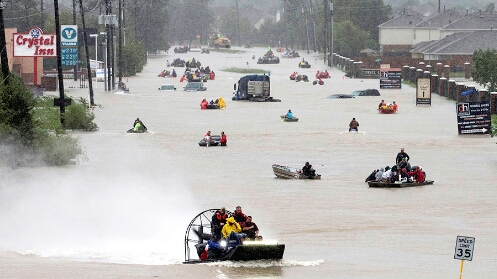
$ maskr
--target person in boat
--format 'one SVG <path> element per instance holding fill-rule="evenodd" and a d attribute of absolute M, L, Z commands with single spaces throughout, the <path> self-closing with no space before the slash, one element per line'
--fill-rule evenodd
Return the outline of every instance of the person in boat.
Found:
<path fill-rule="evenodd" d="M 224 132 L 221 132 L 220 145 L 223 146 L 227 146 L 227 138 Z"/>
<path fill-rule="evenodd" d="M 247 216 L 246 221 L 242 223 L 240 223 L 243 232 L 246 233 L 248 238 L 252 240 L 255 240 L 259 238 L 259 230 L 257 226 L 252 220 L 252 216 Z"/>
<path fill-rule="evenodd" d="M 228 245 L 231 246 L 235 246 L 241 244 L 246 235 L 245 233 L 242 233 L 241 225 L 237 222 L 236 222 L 233 216 L 230 217 L 226 219 L 226 224 L 223 226 L 222 231 L 222 237 L 228 240 Z"/>
<path fill-rule="evenodd" d="M 201 109 L 206 109 L 208 105 L 208 103 L 205 98 L 201 101 L 200 105 Z"/>
<path fill-rule="evenodd" d="M 410 159 L 408 154 L 404 151 L 404 148 L 401 148 L 401 151 L 397 154 L 396 159 L 396 164 L 398 165 L 402 160 L 402 158 L 406 158 L 408 162 L 409 160 Z"/>
<path fill-rule="evenodd" d="M 285 118 L 292 119 L 293 118 L 293 114 L 291 110 L 289 109 L 286 115 L 285 114 Z"/>
<path fill-rule="evenodd" d="M 401 161 L 398 165 L 398 168 L 401 169 L 405 168 L 408 172 L 411 171 L 411 166 L 409 162 L 407 161 L 407 157 L 403 157 Z"/>
<path fill-rule="evenodd" d="M 239 223 L 247 221 L 247 215 L 245 215 L 242 211 L 241 206 L 237 206 L 232 216 L 233 218 L 234 216 L 235 221 Z"/>
<path fill-rule="evenodd" d="M 359 124 L 354 117 L 351 122 L 349 124 L 349 132 L 355 130 L 353 131 L 358 131 Z"/>
<path fill-rule="evenodd" d="M 167 67 L 171 67 L 169 66 L 171 65 L 168 59 L 166 62 Z"/>
<path fill-rule="evenodd" d="M 381 100 L 381 101 L 378 106 L 378 109 L 380 109 L 384 106 L 386 106 L 386 104 L 384 100 Z"/>
<path fill-rule="evenodd" d="M 213 140 L 212 142 L 212 140 L 211 131 L 208 131 L 204 137 L 205 143 L 206 141 L 206 146 L 212 145 Z"/>
<path fill-rule="evenodd" d="M 211 234 L 213 239 L 217 240 L 221 239 L 222 234 L 221 233 L 222 229 L 226 223 L 226 220 L 228 217 L 226 213 L 225 207 L 220 208 L 222 209 L 216 211 L 211 220 L 212 224 Z"/>
<path fill-rule="evenodd" d="M 172 77 L 177 77 L 177 74 L 174 68 L 172 71 Z"/>
<path fill-rule="evenodd" d="M 423 171 L 421 166 L 417 166 L 415 170 L 407 173 L 411 176 L 412 176 L 414 181 L 420 183 L 426 182 L 425 181 L 425 179 L 426 175 L 424 171 Z"/>
<path fill-rule="evenodd" d="M 221 97 L 219 97 L 218 102 L 219 108 L 223 109 L 224 108 L 226 107 L 226 103 L 225 100 Z"/>
<path fill-rule="evenodd" d="M 146 128 L 142 121 L 138 118 L 134 121 L 134 124 L 133 125 L 135 132 L 140 132 L 145 130 Z"/>
<path fill-rule="evenodd" d="M 307 161 L 302 169 L 302 171 L 303 175 L 307 176 L 309 178 L 314 178 L 315 175 L 315 171 L 310 163 L 308 162 Z"/>
<path fill-rule="evenodd" d="M 399 176 L 398 178 L 399 170 L 397 166 L 398 165 L 393 165 L 395 166 L 392 166 L 391 171 L 390 183 L 394 183 L 395 181 L 399 181 Z"/>
<path fill-rule="evenodd" d="M 396 112 L 398 110 L 398 106 L 394 100 L 393 103 L 392 107 L 394 112 Z"/>
<path fill-rule="evenodd" d="M 366 179 L 365 182 L 374 181 L 376 181 L 376 175 L 379 171 L 379 169 L 375 169 Z"/>
<path fill-rule="evenodd" d="M 390 167 L 388 166 L 386 166 L 385 171 L 382 175 L 382 177 L 381 182 L 388 183 L 390 183 L 392 175 L 392 171 Z"/>
<path fill-rule="evenodd" d="M 384 172 L 384 168 L 382 166 L 376 174 L 375 177 L 375 181 L 380 182 L 382 178 L 382 176 Z"/>
<path fill-rule="evenodd" d="M 213 101 L 212 99 L 209 103 L 209 105 L 215 105 L 214 99 Z"/>

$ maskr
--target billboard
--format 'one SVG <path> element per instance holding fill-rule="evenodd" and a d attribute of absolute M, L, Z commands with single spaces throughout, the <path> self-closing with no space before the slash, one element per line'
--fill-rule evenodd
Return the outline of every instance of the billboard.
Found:
<path fill-rule="evenodd" d="M 490 134 L 491 123 L 490 106 L 489 101 L 483 101 L 481 102 L 471 102 L 457 103 L 456 108 L 458 128 L 458 134 Z"/>
<path fill-rule="evenodd" d="M 380 89 L 401 89 L 402 83 L 402 72 L 400 68 L 380 68 Z"/>
<path fill-rule="evenodd" d="M 34 27 L 27 32 L 29 33 L 13 33 L 13 57 L 57 57 L 56 44 L 56 35 L 52 33 L 44 34 L 39 27 Z"/>

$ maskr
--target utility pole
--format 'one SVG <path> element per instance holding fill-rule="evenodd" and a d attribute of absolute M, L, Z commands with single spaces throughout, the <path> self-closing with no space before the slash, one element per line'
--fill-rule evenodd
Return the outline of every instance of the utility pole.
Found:
<path fill-rule="evenodd" d="M 44 9 L 43 0 L 41 0 L 40 7 L 40 12 L 41 22 L 40 26 L 41 24 L 41 28 L 43 31 L 44 27 Z"/>
<path fill-rule="evenodd" d="M 62 70 L 61 51 L 61 35 L 60 24 L 58 4 L 58 0 L 54 0 L 55 25 L 56 33 L 56 41 L 57 63 L 58 78 L 59 90 L 59 98 L 54 99 L 54 105 L 60 107 L 60 119 L 63 127 L 65 123 L 64 117 L 65 109 L 66 106 L 70 105 L 71 101 L 70 99 L 65 99 L 64 93 L 63 74 Z"/>
<path fill-rule="evenodd" d="M 110 26 L 108 23 L 108 18 L 110 15 L 110 1 L 112 0 L 105 0 L 106 6 L 106 10 L 105 14 L 106 14 L 105 18 L 106 36 L 106 67 L 105 71 L 107 72 L 107 80 L 105 81 L 107 85 L 107 91 L 111 91 L 112 86 L 111 85 L 111 77 L 109 69 L 111 57 L 110 48 L 110 42 L 112 39 L 112 35 L 110 31 Z"/>
<path fill-rule="evenodd" d="M 0 54 L 2 72 L 3 76 L 3 80 L 1 81 L 0 85 L 3 84 L 7 85 L 8 83 L 8 79 L 10 74 L 8 60 L 6 45 L 5 36 L 5 30 L 3 14 L 3 10 L 5 9 L 6 5 L 4 1 L 1 1 L 0 4 L 0 46 L 1 56 Z"/>
<path fill-rule="evenodd" d="M 73 25 L 76 25 L 76 0 L 74 0 L 72 1 L 73 11 L 72 15 L 73 17 Z M 78 58 L 78 62 L 73 67 L 73 77 L 74 81 L 77 81 L 78 68 L 79 60 Z M 79 56 L 79 44 L 77 44 L 78 45 L 77 49 L 78 53 Z M 77 34 L 77 38 L 79 38 L 79 34 Z"/>
<path fill-rule="evenodd" d="M 241 38 L 240 29 L 240 24 L 239 13 L 238 4 L 238 0 L 236 0 L 236 10 L 237 14 L 238 30 L 238 41 L 240 48 L 241 46 L 241 41 L 240 36 Z"/>
<path fill-rule="evenodd" d="M 305 18 L 306 35 L 307 39 L 307 54 L 309 54 L 309 38 L 308 23 L 307 14 L 306 16 L 305 10 L 303 5 L 305 4 L 301 3 L 302 14 Z"/>
<path fill-rule="evenodd" d="M 90 106 L 94 106 L 93 90 L 92 83 L 91 68 L 89 55 L 87 37 L 87 33 L 85 24 L 84 11 L 83 7 L 82 0 L 79 0 L 79 4 L 81 16 L 83 30 L 85 51 L 86 57 L 86 61 L 88 76 L 89 87 L 90 101 Z M 98 36 L 99 35 L 94 39 L 97 40 Z"/>
<path fill-rule="evenodd" d="M 119 41 L 119 60 L 118 85 L 118 89 L 122 89 L 122 78 L 123 72 L 122 53 L 122 46 L 123 42 L 122 35 L 123 18 L 122 13 L 122 0 L 118 0 L 119 2 L 119 11 L 118 9 L 119 15 L 119 21 L 118 19 L 119 25 L 119 35 L 118 33 Z"/>
<path fill-rule="evenodd" d="M 326 65 L 327 57 L 328 39 L 329 32 L 328 31 L 329 22 L 328 11 L 328 4 L 329 4 L 328 0 L 323 0 L 324 2 L 324 6 L 323 13 L 325 21 L 325 25 L 324 23 L 325 28 L 323 28 L 324 45 L 323 46 L 324 58 L 324 62 Z"/>
<path fill-rule="evenodd" d="M 314 49 L 314 53 L 316 53 L 317 49 L 316 33 L 315 22 L 314 11 L 312 7 L 313 3 L 309 0 L 309 12 L 313 22 L 313 33 L 314 43 L 313 45 Z"/>
<path fill-rule="evenodd" d="M 333 3 L 331 2 L 329 7 L 330 13 L 330 26 L 331 24 L 330 31 L 330 36 L 329 34 L 330 42 L 330 51 L 329 66 L 332 67 L 333 67 Z"/>

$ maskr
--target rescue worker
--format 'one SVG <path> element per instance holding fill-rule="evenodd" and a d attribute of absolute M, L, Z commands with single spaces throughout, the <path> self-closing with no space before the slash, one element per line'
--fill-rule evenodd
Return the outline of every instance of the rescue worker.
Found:
<path fill-rule="evenodd" d="M 219 108 L 223 109 L 224 107 L 225 109 L 226 105 L 225 100 L 221 97 L 219 97 L 218 102 Z"/>

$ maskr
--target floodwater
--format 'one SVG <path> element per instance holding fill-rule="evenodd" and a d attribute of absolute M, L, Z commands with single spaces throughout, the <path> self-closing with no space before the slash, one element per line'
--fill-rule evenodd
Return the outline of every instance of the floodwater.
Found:
<path fill-rule="evenodd" d="M 360 97 L 352 99 L 326 99 L 328 95 L 368 88 L 379 88 L 379 80 L 345 79 L 341 71 L 327 67 L 312 54 L 300 53 L 313 66 L 309 69 L 298 69 L 299 58 L 282 60 L 279 65 L 258 65 L 251 58 L 253 50 L 258 57 L 265 52 L 265 48 L 241 49 L 238 54 L 214 53 L 207 54 L 193 53 L 150 56 L 145 69 L 138 76 L 124 79 L 130 89 L 128 94 L 104 92 L 101 81 L 95 90 L 95 121 L 101 129 L 93 133 L 73 132 L 86 152 L 73 167 L 0 169 L 0 278 L 327 278 L 457 278 L 460 274 L 460 260 L 453 259 L 457 235 L 475 237 L 474 260 L 464 262 L 463 278 L 494 278 L 497 271 L 497 150 L 496 139 L 485 136 L 458 136 L 454 102 L 434 94 L 431 106 L 415 106 L 415 88 L 381 90 L 381 97 Z M 184 266 L 184 234 L 189 223 L 195 215 L 206 209 L 225 206 L 231 212 L 237 205 L 254 218 L 263 237 L 287 244 L 283 260 L 240 263 L 232 262 Z M 396 156 L 402 146 L 410 156 L 411 165 L 421 165 L 434 185 L 399 189 L 371 189 L 363 181 L 373 169 L 393 164 Z M 233 84 L 243 75 L 220 70 L 229 67 L 261 68 L 271 72 L 271 95 L 283 101 L 271 103 L 231 102 Z M 184 92 L 178 79 L 157 77 L 167 62 L 179 57 L 185 59 L 195 58 L 216 72 L 216 79 L 206 83 L 207 92 Z M 301 167 L 308 160 L 323 177 L 319 182 L 275 179 L 271 167 L 273 163 Z M 199 147 L 198 142 L 209 129 L 214 135 L 224 131 L 228 138 L 228 147 Z M 200 110 L 199 101 L 215 99 L 221 96 L 226 100 L 227 108 L 223 110 Z M 399 103 L 399 113 L 391 115 L 378 114 L 375 108 L 381 100 Z M 76 98 L 88 96 L 88 89 L 79 89 L 79 82 L 65 80 L 66 93 Z M 148 134 L 126 134 L 137 116 L 150 129 Z M 327 69 L 332 75 L 322 86 L 312 84 L 315 71 Z M 311 83 L 298 83 L 288 79 L 293 70 L 309 75 Z M 295 123 L 281 122 L 280 118 L 289 108 L 300 121 Z M 360 133 L 347 133 L 348 123 L 354 116 L 360 124 Z M 158 86 L 172 82 L 178 89 L 174 92 L 160 92 Z M 180 74 L 185 68 L 175 68 Z"/>

